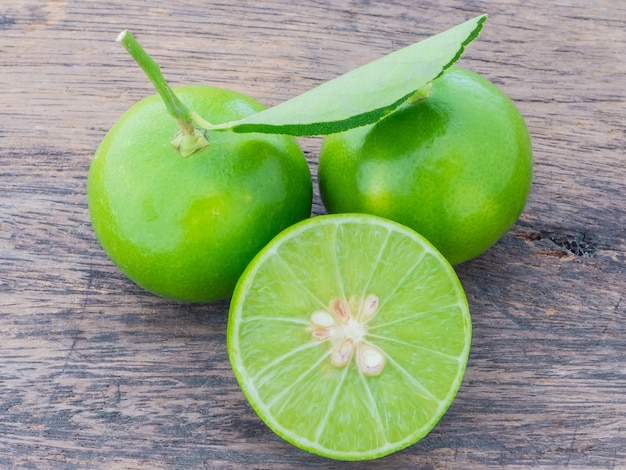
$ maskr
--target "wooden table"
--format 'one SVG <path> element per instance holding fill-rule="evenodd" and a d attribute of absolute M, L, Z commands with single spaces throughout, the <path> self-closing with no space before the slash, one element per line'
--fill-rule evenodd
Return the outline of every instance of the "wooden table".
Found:
<path fill-rule="evenodd" d="M 437 2 L 334 0 L 292 2 L 284 0 L 204 1 L 127 1 L 3 0 L 0 15 L 0 468 L 260 468 L 453 468 L 626 468 L 626 216 L 626 60 L 626 4 L 618 0 L 441 1 Z M 92 154 L 109 127 L 127 107 L 154 90 L 115 38 L 122 29 L 129 28 L 161 64 L 170 84 L 210 84 L 239 90 L 271 106 L 362 64 L 484 12 L 491 14 L 482 36 L 470 46 L 460 64 L 490 78 L 515 101 L 526 118 L 534 141 L 535 171 L 533 191 L 520 221 L 497 245 L 480 257 L 456 268 L 468 295 L 474 326 L 473 344 L 465 380 L 452 407 L 432 432 L 416 445 L 379 461 L 357 464 L 339 463 L 305 453 L 281 440 L 260 422 L 241 394 L 228 363 L 225 342 L 228 304 L 188 305 L 152 297 L 125 278 L 104 255 L 91 229 L 85 195 L 86 177 Z M 315 176 L 320 138 L 300 140 Z M 325 212 L 316 190 L 314 215 Z"/>

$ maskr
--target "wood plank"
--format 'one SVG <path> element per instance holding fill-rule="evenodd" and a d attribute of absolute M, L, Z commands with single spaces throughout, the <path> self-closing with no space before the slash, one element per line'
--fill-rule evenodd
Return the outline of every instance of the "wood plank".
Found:
<path fill-rule="evenodd" d="M 398 468 L 626 468 L 626 328 L 625 323 L 626 259 L 626 123 L 626 6 L 612 0 L 527 1 L 435 2 L 340 0 L 311 2 L 188 0 L 180 2 L 130 0 L 87 2 L 29 0 L 0 7 L 0 426 L 0 467 L 5 468 Z M 245 401 L 230 369 L 225 345 L 227 304 L 187 305 L 152 297 L 128 281 L 104 255 L 90 227 L 85 194 L 86 176 L 92 154 L 109 127 L 130 104 L 153 92 L 150 84 L 114 39 L 127 26 L 158 61 L 172 85 L 205 83 L 242 91 L 271 106 L 355 67 L 485 11 L 491 16 L 481 37 L 469 47 L 460 64 L 487 76 L 515 101 L 527 120 L 535 150 L 535 182 L 526 210 L 514 228 L 490 251 L 456 268 L 467 292 L 474 323 L 474 337 L 466 377 L 453 406 L 430 434 L 418 444 L 377 462 L 341 465 L 301 451 L 284 442 L 263 425 Z M 320 138 L 300 139 L 314 176 Z M 316 189 L 313 214 L 325 213 Z"/>

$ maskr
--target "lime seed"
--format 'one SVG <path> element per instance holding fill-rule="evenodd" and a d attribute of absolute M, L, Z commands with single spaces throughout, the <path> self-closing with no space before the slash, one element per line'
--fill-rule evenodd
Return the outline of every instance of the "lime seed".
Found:
<path fill-rule="evenodd" d="M 342 298 L 336 298 L 331 301 L 329 311 L 321 310 L 314 311 L 310 317 L 311 326 L 308 327 L 315 339 L 322 340 L 331 340 L 332 344 L 330 355 L 330 361 L 332 365 L 339 368 L 347 366 L 352 358 L 355 347 L 358 349 L 357 366 L 364 375 L 373 376 L 378 375 L 382 372 L 385 363 L 384 354 L 379 348 L 365 342 L 366 330 L 366 324 L 377 312 L 379 305 L 379 297 L 369 293 L 361 303 L 356 296 L 351 297 L 349 302 Z"/>

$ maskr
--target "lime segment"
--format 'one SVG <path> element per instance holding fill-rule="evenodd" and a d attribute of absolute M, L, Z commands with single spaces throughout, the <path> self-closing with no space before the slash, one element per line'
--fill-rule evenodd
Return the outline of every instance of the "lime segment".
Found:
<path fill-rule="evenodd" d="M 426 435 L 445 413 L 459 389 L 467 362 L 471 340 L 471 320 L 465 295 L 456 274 L 444 257 L 424 238 L 402 225 L 371 215 L 343 214 L 318 216 L 295 225 L 278 235 L 250 264 L 237 285 L 231 304 L 228 329 L 228 350 L 234 372 L 250 404 L 272 430 L 291 443 L 310 452 L 340 460 L 361 460 L 378 458 L 411 445 Z"/>

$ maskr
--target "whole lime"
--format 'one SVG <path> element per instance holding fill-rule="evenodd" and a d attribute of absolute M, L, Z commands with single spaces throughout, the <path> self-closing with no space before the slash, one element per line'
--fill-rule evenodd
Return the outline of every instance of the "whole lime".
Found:
<path fill-rule="evenodd" d="M 328 136 L 323 140 L 318 170 L 320 193 L 328 212 L 354 212 L 369 213 L 397 221 L 414 229 L 434 244 L 451 263 L 456 264 L 478 256 L 494 244 L 516 222 L 524 207 L 531 187 L 532 171 L 532 150 L 530 136 L 523 118 L 511 100 L 487 79 L 465 69 L 453 67 L 433 82 L 428 98 L 406 104 L 376 124 Z"/>
<path fill-rule="evenodd" d="M 119 268 L 136 283 L 154 294 L 183 301 L 208 302 L 228 297 L 246 266 L 261 248 L 283 229 L 309 216 L 312 202 L 312 185 L 310 171 L 301 149 L 294 137 L 259 134 L 238 134 L 228 131 L 207 132 L 208 146 L 185 158 L 170 142 L 178 129 L 176 121 L 168 113 L 159 95 L 153 95 L 132 106 L 110 130 L 97 150 L 89 171 L 87 188 L 90 214 L 94 230 L 105 251 Z M 212 86 L 179 87 L 174 91 L 183 103 L 214 124 L 235 120 L 264 109 L 263 105 L 244 95 Z"/>

